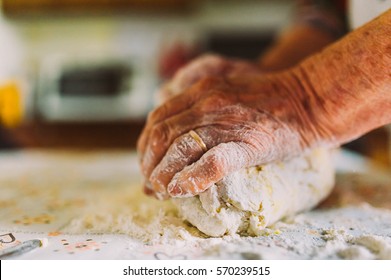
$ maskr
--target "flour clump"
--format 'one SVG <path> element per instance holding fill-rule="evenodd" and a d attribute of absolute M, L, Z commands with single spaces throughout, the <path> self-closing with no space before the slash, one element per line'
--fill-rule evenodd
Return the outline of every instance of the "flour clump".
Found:
<path fill-rule="evenodd" d="M 208 235 L 217 237 L 227 234 L 261 235 L 264 229 L 268 226 L 284 217 L 309 209 L 315 206 L 329 194 L 334 184 L 334 172 L 330 149 L 315 149 L 295 158 L 282 162 L 271 163 L 266 165 L 247 168 L 238 171 L 227 176 L 204 192 L 194 197 L 186 198 L 177 198 L 173 200 L 183 217 L 201 231 Z"/>

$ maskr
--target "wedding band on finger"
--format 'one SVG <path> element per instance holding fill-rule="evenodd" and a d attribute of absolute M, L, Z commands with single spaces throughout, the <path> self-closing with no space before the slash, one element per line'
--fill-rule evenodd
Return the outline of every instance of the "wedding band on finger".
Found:
<path fill-rule="evenodd" d="M 206 145 L 200 136 L 193 130 L 191 130 L 190 132 L 189 130 L 189 135 L 196 141 L 204 152 L 206 152 L 208 150 Z"/>

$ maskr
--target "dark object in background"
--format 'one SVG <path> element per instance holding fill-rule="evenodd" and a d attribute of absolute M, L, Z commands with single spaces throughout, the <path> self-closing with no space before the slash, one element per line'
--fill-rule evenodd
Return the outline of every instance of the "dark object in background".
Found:
<path fill-rule="evenodd" d="M 164 80 L 168 80 L 172 78 L 179 69 L 188 63 L 199 55 L 201 51 L 201 48 L 195 44 L 196 45 L 188 45 L 183 42 L 177 41 L 169 47 L 161 51 L 159 58 L 158 66 L 158 70 L 160 78 Z"/>
<path fill-rule="evenodd" d="M 0 149 L 8 149 L 17 148 L 17 144 L 11 139 L 9 133 L 7 133 L 4 129 L 0 127 Z"/>
<path fill-rule="evenodd" d="M 368 157 L 373 160 L 378 164 L 385 166 L 391 167 L 391 158 L 389 157 L 390 153 L 390 146 L 391 140 L 389 135 L 384 127 L 381 127 L 370 132 L 366 134 L 355 140 L 343 145 L 343 149 L 344 148 L 357 152 L 363 155 Z"/>
<path fill-rule="evenodd" d="M 271 45 L 274 40 L 275 36 L 275 32 L 264 32 L 260 31 L 246 32 L 233 31 L 229 32 L 213 32 L 208 35 L 206 41 L 206 51 L 216 53 L 225 56 L 244 59 L 255 60 Z"/>
<path fill-rule="evenodd" d="M 114 96 L 122 92 L 124 89 L 122 88 L 124 83 L 123 80 L 127 79 L 131 76 L 130 69 L 120 66 L 113 65 L 111 66 L 102 66 L 98 68 L 73 69 L 70 71 L 64 71 L 60 77 L 59 86 L 59 93 L 63 96 L 93 96 L 91 97 L 100 96 Z M 129 90 L 128 88 L 124 90 Z"/>

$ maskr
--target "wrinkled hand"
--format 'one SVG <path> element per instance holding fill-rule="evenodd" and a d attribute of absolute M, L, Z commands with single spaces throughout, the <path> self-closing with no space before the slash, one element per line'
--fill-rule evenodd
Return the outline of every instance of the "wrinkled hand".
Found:
<path fill-rule="evenodd" d="M 160 198 L 191 196 L 201 193 L 228 174 L 242 168 L 265 163 L 297 154 L 310 142 L 309 130 L 302 129 L 311 127 L 311 121 L 301 103 L 295 96 L 301 96 L 296 92 L 290 92 L 301 89 L 295 85 L 295 79 L 290 79 L 282 75 L 266 76 L 247 63 L 227 61 L 217 57 L 208 57 L 199 64 L 193 63 L 177 75 L 172 82 L 165 87 L 162 92 L 169 99 L 149 115 L 146 126 L 138 142 L 138 148 L 142 170 L 146 180 L 146 192 Z M 195 131 L 206 145 L 206 149 L 188 132 Z M 197 71 L 197 69 L 207 69 L 207 71 Z M 247 69 L 250 71 L 242 71 L 238 69 Z M 179 92 L 182 94 L 171 97 Z M 201 63 L 205 67 L 199 67 Z"/>

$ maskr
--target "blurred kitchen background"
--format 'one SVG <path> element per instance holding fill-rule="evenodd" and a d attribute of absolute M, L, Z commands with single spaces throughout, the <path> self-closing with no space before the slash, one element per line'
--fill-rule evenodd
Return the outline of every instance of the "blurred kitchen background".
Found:
<path fill-rule="evenodd" d="M 294 2 L 289 0 L 122 0 L 0 0 L 0 147 L 4 149 L 17 148 L 134 148 L 147 114 L 154 106 L 154 94 L 161 83 L 170 78 L 177 68 L 201 53 L 208 52 L 249 59 L 256 59 L 273 40 L 274 36 L 290 22 L 293 16 Z M 384 149 L 387 145 L 387 133 L 382 129 L 373 133 L 374 137 L 370 137 L 350 145 L 351 147 L 385 162 L 390 159 Z"/>
<path fill-rule="evenodd" d="M 3 146 L 44 147 L 133 147 L 140 132 L 147 114 L 154 105 L 154 94 L 161 83 L 172 75 L 175 69 L 201 53 L 209 51 L 237 57 L 254 58 L 270 43 L 274 34 L 290 21 L 292 5 L 291 1 L 248 1 L 152 0 L 0 0 L 2 11 L 0 22 L 0 78 L 3 100 L 1 137 Z"/>

